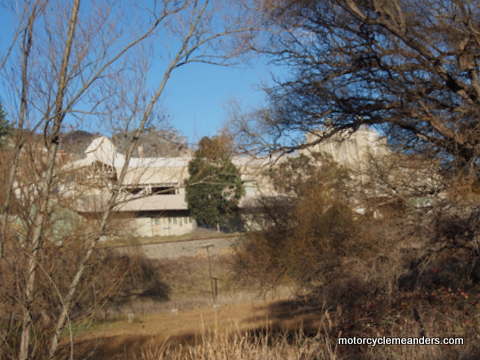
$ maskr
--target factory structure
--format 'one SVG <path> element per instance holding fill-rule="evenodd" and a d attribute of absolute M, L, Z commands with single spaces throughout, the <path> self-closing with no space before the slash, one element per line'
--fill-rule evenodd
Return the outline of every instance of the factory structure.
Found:
<path fill-rule="evenodd" d="M 190 214 L 185 194 L 185 182 L 188 177 L 188 167 L 191 157 L 131 157 L 123 183 L 118 184 L 118 178 L 126 160 L 124 155 L 118 152 L 112 141 L 108 137 L 101 136 L 94 139 L 86 149 L 83 158 L 68 163 L 66 168 L 71 174 L 67 191 L 78 195 L 75 205 L 76 211 L 86 216 L 95 216 L 101 213 L 105 208 L 110 191 L 114 187 L 120 192 L 119 201 L 114 210 L 115 217 L 129 222 L 136 235 L 145 237 L 154 236 L 180 235 L 192 232 L 198 226 Z M 358 130 L 352 134 L 335 136 L 312 147 L 290 156 L 307 155 L 311 152 L 322 152 L 327 154 L 340 164 L 349 168 L 358 169 L 367 162 L 370 155 L 379 156 L 388 153 L 386 140 L 373 130 L 365 127 Z M 273 164 L 271 158 L 255 158 L 248 156 L 234 156 L 232 161 L 240 171 L 245 189 L 245 194 L 239 205 L 241 210 L 247 210 L 255 206 L 255 200 L 262 196 L 276 196 L 275 192 L 264 171 Z M 306 137 L 306 142 L 312 142 L 314 134 Z"/>

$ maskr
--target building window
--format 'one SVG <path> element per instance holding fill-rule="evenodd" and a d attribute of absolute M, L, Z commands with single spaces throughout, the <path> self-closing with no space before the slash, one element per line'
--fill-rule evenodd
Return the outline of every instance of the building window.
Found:
<path fill-rule="evenodd" d="M 151 189 L 152 194 L 157 195 L 174 195 L 176 194 L 176 190 L 175 187 L 171 186 L 152 186 Z"/>
<path fill-rule="evenodd" d="M 126 186 L 122 189 L 130 194 L 135 195 L 142 193 L 150 195 L 174 195 L 178 192 L 174 186 L 158 186 L 147 184 L 138 184 L 136 185 L 132 185 Z"/>
<path fill-rule="evenodd" d="M 142 192 L 145 189 L 142 187 L 128 187 L 124 188 L 125 191 L 133 195 L 136 195 Z"/>

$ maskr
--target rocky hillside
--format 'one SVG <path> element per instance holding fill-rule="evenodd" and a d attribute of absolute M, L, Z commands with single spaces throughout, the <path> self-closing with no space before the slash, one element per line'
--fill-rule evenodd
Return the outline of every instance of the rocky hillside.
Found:
<path fill-rule="evenodd" d="M 186 156 L 190 154 L 186 139 L 173 130 L 159 130 L 151 128 L 147 130 L 145 134 L 140 138 L 138 147 L 135 151 L 133 156 L 138 157 L 165 157 Z M 76 130 L 63 134 L 61 141 L 62 147 L 65 151 L 81 157 L 88 146 L 94 138 L 103 135 L 98 133 L 92 133 L 80 130 Z M 112 140 L 121 153 L 125 153 L 131 138 L 132 132 L 121 132 L 113 135 Z"/>

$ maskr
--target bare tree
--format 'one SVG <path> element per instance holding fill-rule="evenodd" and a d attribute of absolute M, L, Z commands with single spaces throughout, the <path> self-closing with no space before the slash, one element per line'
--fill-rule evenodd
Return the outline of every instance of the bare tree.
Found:
<path fill-rule="evenodd" d="M 256 47 L 259 51 L 272 57 L 273 61 L 291 69 L 293 76 L 267 91 L 272 107 L 256 115 L 254 120 L 263 127 L 264 143 L 276 149 L 281 148 L 289 152 L 303 145 L 303 133 L 321 129 L 329 129 L 307 146 L 320 141 L 326 136 L 344 129 L 356 130 L 362 124 L 370 125 L 389 135 L 392 143 L 407 149 L 422 152 L 427 149 L 444 162 L 473 175 L 477 170 L 479 146 L 479 126 L 477 117 L 480 91 L 479 72 L 480 25 L 478 21 L 479 1 L 394 0 L 390 1 L 364 0 L 288 1 L 259 1 L 264 22 L 274 31 L 274 35 L 262 37 Z"/>
<path fill-rule="evenodd" d="M 252 26 L 247 22 L 221 20 L 218 16 L 231 15 L 230 11 L 220 8 L 221 2 L 193 0 L 152 2 L 141 6 L 133 4 L 112 7 L 109 2 L 95 2 L 76 0 L 68 1 L 24 1 L 22 11 L 29 15 L 27 25 L 20 27 L 20 48 L 5 56 L 4 77 L 11 86 L 11 102 L 6 104 L 7 111 L 15 117 L 14 122 L 19 134 L 15 141 L 6 191 L 7 199 L 2 208 L 2 244 L 6 246 L 10 234 L 15 231 L 8 217 L 13 199 L 22 196 L 19 165 L 24 155 L 41 159 L 35 182 L 27 187 L 35 205 L 29 217 L 31 221 L 23 223 L 23 237 L 19 244 L 26 257 L 24 266 L 20 268 L 19 278 L 24 280 L 18 300 L 22 308 L 19 345 L 17 357 L 22 360 L 35 358 L 42 351 L 34 346 L 33 331 L 39 320 L 33 316 L 35 291 L 42 268 L 38 267 L 51 241 L 48 230 L 58 192 L 63 193 L 58 181 L 62 171 L 62 162 L 59 156 L 61 132 L 75 121 L 80 126 L 96 119 L 121 114 L 126 129 L 133 131 L 116 184 L 111 189 L 106 206 L 95 229 L 88 237 L 66 287 L 58 290 L 58 308 L 50 320 L 48 359 L 54 359 L 58 352 L 59 340 L 67 322 L 84 276 L 99 240 L 107 233 L 112 214 L 119 200 L 123 181 L 127 173 L 130 160 L 140 137 L 154 116 L 157 104 L 175 70 L 187 64 L 196 63 L 227 65 L 240 53 L 242 41 L 227 42 L 227 39 L 253 31 Z M 149 62 L 143 57 L 143 49 L 157 45 L 158 39 L 169 35 L 173 54 L 160 71 L 161 62 L 151 62 L 151 68 L 161 73 L 158 83 L 149 88 L 145 72 L 138 82 L 145 87 L 130 88 L 133 93 L 121 92 L 119 79 L 132 79 L 142 73 L 139 69 Z M 33 152 L 24 152 L 25 138 L 23 130 L 28 128 L 36 139 Z M 138 16 L 135 29 L 128 25 Z M 37 133 L 38 128 L 43 130 L 43 136 Z M 4 261 L 11 261 L 6 254 Z"/>
<path fill-rule="evenodd" d="M 22 30 L 20 24 L 24 21 L 19 21 L 19 28 L 16 32 L 10 48 L 2 60 L 2 67 L 7 61 L 12 48 L 20 32 L 22 41 L 21 50 L 21 66 L 20 75 L 21 79 L 20 102 L 18 117 L 15 125 L 18 131 L 16 134 L 15 145 L 15 149 L 13 153 L 13 157 L 7 179 L 7 187 L 5 200 L 1 212 L 2 216 L 1 220 L 0 237 L 0 258 L 3 258 L 4 248 L 4 240 L 6 236 L 9 209 L 11 201 L 12 193 L 21 150 L 24 144 L 23 131 L 25 124 L 28 108 L 28 100 L 30 84 L 29 77 L 29 64 L 31 55 L 34 25 L 38 17 L 44 6 L 42 2 L 35 2 L 30 9 L 23 9 L 26 11 L 22 14 L 28 14 L 28 19 L 26 27 Z"/>

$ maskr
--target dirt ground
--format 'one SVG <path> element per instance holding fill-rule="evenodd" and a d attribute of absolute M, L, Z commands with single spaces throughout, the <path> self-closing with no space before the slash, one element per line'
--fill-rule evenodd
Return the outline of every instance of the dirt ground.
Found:
<path fill-rule="evenodd" d="M 172 341 L 176 343 L 194 343 L 204 334 L 208 332 L 229 332 L 267 326 L 269 322 L 267 307 L 268 303 L 262 302 L 236 305 L 227 305 L 216 307 L 209 307 L 186 311 L 167 311 L 162 313 L 142 316 L 137 316 L 129 321 L 128 319 L 103 323 L 83 332 L 77 339 L 75 346 L 76 352 L 82 353 L 82 358 L 90 353 L 93 359 L 108 359 L 123 358 L 128 354 L 138 354 L 142 349 L 151 346 L 158 346 L 163 343 Z"/>

